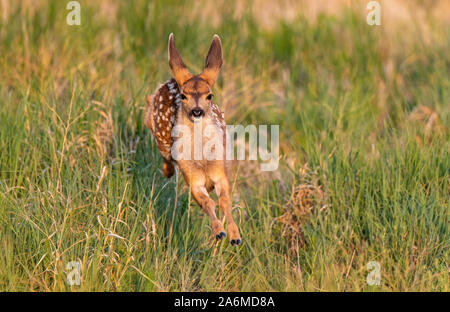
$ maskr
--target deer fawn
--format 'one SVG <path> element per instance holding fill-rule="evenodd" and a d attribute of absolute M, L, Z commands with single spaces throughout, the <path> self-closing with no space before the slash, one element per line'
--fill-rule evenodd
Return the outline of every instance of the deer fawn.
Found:
<path fill-rule="evenodd" d="M 180 168 L 195 200 L 211 219 L 212 231 L 218 241 L 226 236 L 225 231 L 221 221 L 217 217 L 215 212 L 216 204 L 208 193 L 215 189 L 219 199 L 219 208 L 224 214 L 228 224 L 228 234 L 232 245 L 241 245 L 241 239 L 238 228 L 232 217 L 230 194 L 231 190 L 227 174 L 226 147 L 226 126 L 222 112 L 212 100 L 213 95 L 211 91 L 219 73 L 222 63 L 222 48 L 219 36 L 215 35 L 207 55 L 204 70 L 198 75 L 194 75 L 188 70 L 176 48 L 173 34 L 170 34 L 168 45 L 169 64 L 173 73 L 174 77 L 159 87 L 154 94 L 147 97 L 147 105 L 145 117 L 145 124 L 151 131 L 155 139 L 157 147 L 164 160 L 163 169 L 164 175 L 169 179 L 174 173 L 174 163 Z M 205 159 L 198 160 L 191 157 L 187 159 L 174 159 L 171 152 L 172 146 L 176 140 L 173 129 L 178 126 L 186 127 L 193 133 L 195 124 L 201 124 L 203 129 L 211 126 L 215 133 L 220 135 L 223 154 L 211 160 Z M 190 138 L 190 146 L 194 146 L 194 139 Z M 201 136 L 206 136 L 204 131 Z"/>

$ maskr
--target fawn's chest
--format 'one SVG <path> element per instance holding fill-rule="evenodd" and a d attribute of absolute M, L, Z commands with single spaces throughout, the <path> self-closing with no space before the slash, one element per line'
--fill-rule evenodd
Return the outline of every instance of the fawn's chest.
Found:
<path fill-rule="evenodd" d="M 212 104 L 203 118 L 191 120 L 186 114 L 182 107 L 177 111 L 174 126 L 174 130 L 172 133 L 172 138 L 173 144 L 172 153 L 181 153 L 182 157 L 176 157 L 178 162 L 183 161 L 192 161 L 204 166 L 209 161 L 223 159 L 225 150 L 225 133 L 226 129 L 224 120 L 220 111 L 216 105 Z"/>

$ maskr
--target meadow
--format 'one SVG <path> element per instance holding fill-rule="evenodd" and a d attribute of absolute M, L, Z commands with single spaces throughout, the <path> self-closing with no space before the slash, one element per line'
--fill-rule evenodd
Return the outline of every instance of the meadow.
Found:
<path fill-rule="evenodd" d="M 366 1 L 147 1 L 81 0 L 81 26 L 66 24 L 67 1 L 46 0 L 20 1 L 0 0 L 0 291 L 449 291 L 450 249 L 449 216 L 450 208 L 450 30 L 448 1 L 382 1 L 382 26 L 369 26 L 366 21 Z M 228 240 L 217 243 L 211 233 L 209 219 L 194 202 L 180 172 L 167 181 L 161 172 L 162 161 L 143 119 L 146 95 L 172 76 L 167 59 L 167 37 L 172 31 L 183 59 L 194 73 L 201 72 L 213 34 L 220 34 L 224 50 L 224 65 L 214 89 L 215 101 L 224 112 L 228 124 L 280 125 L 280 163 L 277 171 L 261 172 L 257 161 L 235 161 L 230 175 L 233 187 L 233 213 L 244 241 L 241 246 L 231 246 Z M 75 261 L 81 265 L 80 285 L 67 285 L 68 263 Z M 380 263 L 380 285 L 367 284 L 368 264 L 371 260 Z"/>

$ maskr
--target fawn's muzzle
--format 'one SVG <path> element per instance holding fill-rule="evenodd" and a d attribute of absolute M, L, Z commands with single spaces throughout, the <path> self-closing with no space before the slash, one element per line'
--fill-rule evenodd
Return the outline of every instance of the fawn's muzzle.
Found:
<path fill-rule="evenodd" d="M 191 115 L 196 118 L 198 118 L 204 116 L 205 112 L 201 109 L 200 108 L 196 108 L 191 110 Z"/>

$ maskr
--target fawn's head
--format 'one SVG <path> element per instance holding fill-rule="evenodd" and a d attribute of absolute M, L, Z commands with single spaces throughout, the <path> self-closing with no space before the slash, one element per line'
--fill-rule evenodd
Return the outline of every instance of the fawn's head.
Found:
<path fill-rule="evenodd" d="M 219 36 L 214 35 L 213 40 L 207 55 L 204 70 L 198 75 L 194 75 L 188 70 L 176 48 L 173 34 L 170 34 L 168 46 L 169 58 L 169 64 L 177 82 L 181 93 L 182 108 L 192 122 L 195 118 L 200 118 L 207 114 L 210 106 L 210 102 L 213 96 L 212 92 L 212 88 L 217 78 L 220 69 L 222 65 L 222 51 L 221 42 Z"/>

